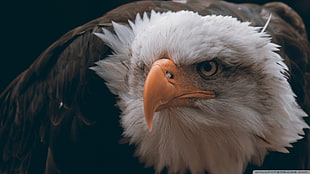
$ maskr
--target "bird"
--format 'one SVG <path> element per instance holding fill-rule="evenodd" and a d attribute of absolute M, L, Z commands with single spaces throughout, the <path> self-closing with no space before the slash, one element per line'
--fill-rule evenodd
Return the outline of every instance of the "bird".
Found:
<path fill-rule="evenodd" d="M 249 4 L 236 4 L 224 1 L 210 0 L 198 0 L 194 1 L 139 1 L 123 5 L 91 21 L 68 32 L 44 51 L 30 66 L 10 83 L 0 96 L 0 174 L 43 173 L 47 174 L 80 173 L 202 173 L 218 174 L 229 173 L 235 174 L 250 173 L 254 170 L 265 169 L 309 169 L 309 140 L 308 136 L 310 105 L 310 77 L 309 70 L 310 48 L 304 24 L 299 15 L 287 5 L 279 2 L 268 3 L 263 5 Z"/>

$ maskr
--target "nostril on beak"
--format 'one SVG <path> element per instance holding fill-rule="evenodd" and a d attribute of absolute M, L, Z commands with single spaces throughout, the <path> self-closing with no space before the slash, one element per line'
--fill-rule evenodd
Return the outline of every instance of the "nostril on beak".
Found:
<path fill-rule="evenodd" d="M 166 71 L 166 77 L 170 79 L 174 79 L 174 75 L 168 71 Z"/>

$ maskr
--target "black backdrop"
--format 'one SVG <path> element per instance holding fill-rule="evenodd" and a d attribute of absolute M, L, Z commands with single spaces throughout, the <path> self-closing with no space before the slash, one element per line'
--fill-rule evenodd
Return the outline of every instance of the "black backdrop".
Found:
<path fill-rule="evenodd" d="M 40 53 L 61 36 L 68 31 L 91 20 L 100 16 L 112 9 L 131 0 L 109 0 L 112 2 L 108 2 L 105 0 L 44 0 L 46 1 L 38 0 L 14 0 L 0 3 L 0 59 L 0 92 L 20 73 L 26 69 L 40 54 Z M 279 0 L 286 3 L 298 12 L 303 17 L 309 32 L 310 24 L 308 21 L 310 17 L 310 0 Z M 252 2 L 262 4 L 271 1 L 269 0 L 228 0 L 228 1 L 240 3 L 247 2 Z"/>

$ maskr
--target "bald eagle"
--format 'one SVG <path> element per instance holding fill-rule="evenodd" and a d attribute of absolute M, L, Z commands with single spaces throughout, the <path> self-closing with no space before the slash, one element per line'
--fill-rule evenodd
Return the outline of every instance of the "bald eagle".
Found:
<path fill-rule="evenodd" d="M 308 145 L 307 118 L 310 110 L 310 80 L 309 69 L 310 47 L 302 20 L 291 8 L 281 3 L 269 3 L 262 6 L 251 4 L 235 4 L 222 1 L 202 0 L 185 2 L 160 2 L 142 1 L 121 6 L 94 20 L 67 33 L 52 45 L 26 70 L 13 81 L 0 96 L 0 173 L 44 173 L 49 174 L 72 173 L 189 173 L 233 174 L 250 173 L 254 169 L 310 169 Z"/>

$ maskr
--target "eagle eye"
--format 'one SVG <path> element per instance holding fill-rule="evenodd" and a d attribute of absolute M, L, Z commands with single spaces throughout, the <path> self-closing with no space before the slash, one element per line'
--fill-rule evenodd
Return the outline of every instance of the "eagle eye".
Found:
<path fill-rule="evenodd" d="M 221 71 L 221 65 L 217 62 L 219 61 L 217 61 L 213 59 L 213 60 L 201 62 L 202 63 L 198 63 L 197 68 L 197 70 L 200 76 L 205 79 L 214 79 Z"/>

